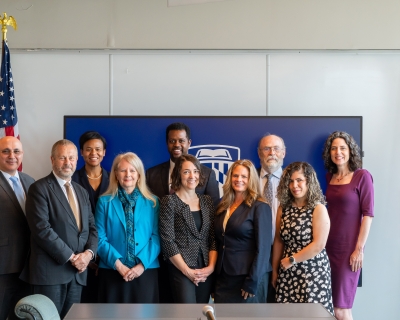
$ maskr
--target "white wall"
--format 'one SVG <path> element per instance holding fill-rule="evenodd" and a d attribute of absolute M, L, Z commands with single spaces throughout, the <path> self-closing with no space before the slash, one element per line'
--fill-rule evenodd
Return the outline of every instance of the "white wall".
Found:
<path fill-rule="evenodd" d="M 202 100 L 205 115 L 267 115 L 267 101 L 269 101 L 269 116 L 304 115 L 310 116 L 363 115 L 363 148 L 365 152 L 364 165 L 373 174 L 376 193 L 375 217 L 366 249 L 363 287 L 358 290 L 354 308 L 355 319 L 371 320 L 376 318 L 395 319 L 400 312 L 398 301 L 399 274 L 396 269 L 400 262 L 398 254 L 400 247 L 398 204 L 396 198 L 400 191 L 395 169 L 400 155 L 395 139 L 400 135 L 399 116 L 400 94 L 400 54 L 345 52 L 270 52 L 268 65 L 268 53 L 248 54 L 244 52 L 214 52 L 210 54 L 191 52 L 149 52 L 146 56 L 141 52 L 121 52 L 110 57 L 107 53 L 68 52 L 42 53 L 29 53 L 16 51 L 11 54 L 21 137 L 25 151 L 24 170 L 36 178 L 46 175 L 50 170 L 49 154 L 52 143 L 63 137 L 63 115 L 109 115 L 111 109 L 114 114 L 139 115 L 199 115 L 197 107 L 193 109 L 186 103 L 192 94 Z M 193 81 L 187 81 L 187 70 L 193 70 Z M 201 95 L 197 95 L 196 88 L 201 88 Z M 292 128 L 301 134 L 302 128 Z M 236 99 L 230 99 L 225 95 L 233 95 Z"/>
<path fill-rule="evenodd" d="M 19 25 L 19 31 L 9 30 L 10 48 L 92 48 L 147 49 L 400 49 L 400 21 L 399 17 L 400 1 L 393 0 L 232 0 L 196 5 L 173 7 L 167 7 L 167 0 L 1 0 L 1 12 L 5 11 L 16 18 Z"/>
<path fill-rule="evenodd" d="M 241 76 L 225 82 L 227 69 L 222 66 L 222 74 L 213 74 L 213 69 L 197 70 L 198 78 L 196 84 L 203 86 L 203 100 L 211 102 L 216 86 L 230 85 L 221 89 L 224 94 L 217 97 L 222 105 L 217 109 L 206 106 L 205 114 L 212 115 L 231 114 L 231 105 L 226 102 L 225 92 L 233 91 L 236 101 L 248 101 L 248 94 L 252 93 L 251 102 L 243 106 L 235 105 L 234 114 L 265 115 L 268 108 L 270 115 L 360 115 L 364 117 L 364 165 L 374 175 L 376 194 L 376 215 L 366 249 L 364 275 L 364 287 L 358 290 L 354 309 L 355 319 L 396 319 L 400 313 L 400 306 L 398 302 L 400 237 L 398 231 L 400 223 L 396 198 L 399 193 L 396 168 L 400 154 L 396 139 L 400 133 L 399 119 L 400 91 L 400 57 L 397 51 L 372 51 L 365 53 L 352 49 L 373 49 L 398 50 L 400 46 L 400 2 L 395 0 L 230 0 L 200 5 L 168 8 L 165 0 L 0 0 L 1 10 L 16 18 L 20 28 L 17 32 L 9 28 L 8 35 L 15 81 L 16 97 L 22 140 L 25 150 L 24 170 L 39 179 L 50 171 L 49 155 L 51 144 L 62 137 L 62 115 L 100 115 L 129 113 L 161 115 L 171 113 L 179 115 L 198 114 L 192 110 L 188 112 L 177 96 L 165 91 L 163 82 L 151 83 L 154 94 L 164 94 L 150 100 L 142 81 L 151 73 L 165 78 L 167 70 L 149 68 L 145 61 L 151 54 L 158 62 L 168 59 L 157 51 L 124 52 L 118 51 L 79 52 L 75 51 L 47 51 L 36 53 L 14 50 L 27 48 L 50 49 L 208 49 L 244 49 L 238 52 L 223 51 L 216 54 L 228 55 L 239 63 L 238 70 L 243 73 L 243 65 L 253 62 L 249 83 L 243 92 L 236 90 L 243 85 Z M 129 74 L 130 82 L 120 81 L 127 62 L 135 66 L 135 72 Z M 193 94 L 193 86 L 181 79 L 171 84 Z M 251 49 L 279 49 L 275 51 L 255 52 L 253 61 L 246 54 Z M 133 95 L 123 86 L 132 82 L 133 90 L 141 90 L 138 95 Z M 186 61 L 190 51 L 163 53 L 175 55 L 183 54 Z M 324 49 L 345 49 L 350 51 L 318 51 Z M 270 52 L 270 66 L 263 60 Z M 136 105 L 131 105 L 125 99 L 132 99 Z M 144 54 L 143 60 L 138 64 L 140 54 Z M 301 51 L 305 49 L 317 49 L 311 52 Z"/>

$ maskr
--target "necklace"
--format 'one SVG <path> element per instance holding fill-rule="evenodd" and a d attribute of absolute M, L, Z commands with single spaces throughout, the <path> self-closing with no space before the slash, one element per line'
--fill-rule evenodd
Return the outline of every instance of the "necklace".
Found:
<path fill-rule="evenodd" d="M 102 174 L 102 173 L 97 177 L 93 178 L 88 175 L 87 174 L 87 178 L 92 180 L 96 180 L 100 178 L 101 178 Z"/>
<path fill-rule="evenodd" d="M 350 171 L 348 172 L 340 178 L 336 178 L 336 181 L 339 182 L 345 178 L 345 177 L 351 173 Z"/>

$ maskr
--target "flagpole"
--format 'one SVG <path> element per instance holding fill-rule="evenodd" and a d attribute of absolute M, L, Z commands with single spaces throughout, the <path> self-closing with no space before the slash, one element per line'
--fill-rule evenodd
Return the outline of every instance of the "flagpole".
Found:
<path fill-rule="evenodd" d="M 2 26 L 2 29 L 3 41 L 6 41 L 7 39 L 6 35 L 7 33 L 7 25 L 13 26 L 14 30 L 17 30 L 17 25 L 16 21 L 13 16 L 9 16 L 9 18 L 5 12 L 3 14 L 3 19 L 0 14 L 0 22 Z"/>

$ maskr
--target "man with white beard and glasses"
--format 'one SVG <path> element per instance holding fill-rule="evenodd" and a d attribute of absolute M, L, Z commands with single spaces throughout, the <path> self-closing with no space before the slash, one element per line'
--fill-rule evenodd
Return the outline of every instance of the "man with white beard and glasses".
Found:
<path fill-rule="evenodd" d="M 282 173 L 282 166 L 286 151 L 284 140 L 279 136 L 267 133 L 259 140 L 258 149 L 258 154 L 261 166 L 258 170 L 260 186 L 263 194 L 271 208 L 272 212 L 272 245 L 274 240 L 276 225 L 276 216 L 279 205 L 279 201 L 276 197 L 277 189 Z M 275 290 L 269 282 L 267 299 L 266 303 L 275 303 Z M 270 275 L 269 279 L 271 279 Z"/>

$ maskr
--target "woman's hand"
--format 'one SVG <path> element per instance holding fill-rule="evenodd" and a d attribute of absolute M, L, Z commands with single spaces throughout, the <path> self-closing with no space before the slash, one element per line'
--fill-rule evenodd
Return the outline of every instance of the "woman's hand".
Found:
<path fill-rule="evenodd" d="M 196 279 L 196 275 L 195 270 L 188 267 L 183 271 L 183 274 L 192 282 L 197 286 L 198 286 L 198 281 Z"/>
<path fill-rule="evenodd" d="M 136 278 L 140 277 L 144 271 L 144 267 L 142 263 L 140 263 L 129 269 L 129 270 L 125 275 L 124 277 L 123 277 L 125 281 L 131 281 L 135 279 Z"/>
<path fill-rule="evenodd" d="M 247 300 L 248 297 L 251 298 L 255 296 L 255 295 L 252 294 L 245 291 L 246 290 L 241 289 L 241 294 L 245 301 L 246 300 Z"/>
<path fill-rule="evenodd" d="M 272 271 L 272 274 L 271 283 L 274 289 L 276 289 L 276 287 L 278 276 L 278 272 L 276 271 Z"/>
<path fill-rule="evenodd" d="M 208 276 L 214 272 L 214 268 L 213 266 L 209 266 L 201 269 L 195 269 L 194 272 L 196 277 L 194 282 L 196 285 L 201 282 L 205 282 L 207 280 Z"/>
<path fill-rule="evenodd" d="M 125 280 L 125 274 L 126 276 L 127 272 L 129 272 L 130 269 L 126 266 L 118 259 L 115 264 L 116 269 L 124 279 L 126 282 L 127 280 Z"/>
<path fill-rule="evenodd" d="M 363 258 L 363 253 L 362 249 L 357 249 L 351 254 L 349 263 L 353 272 L 357 272 L 358 270 L 362 268 Z"/>
<path fill-rule="evenodd" d="M 289 261 L 289 257 L 285 257 L 287 258 L 282 259 L 280 264 L 283 270 L 285 271 L 291 267 L 292 267 L 292 263 Z"/>

